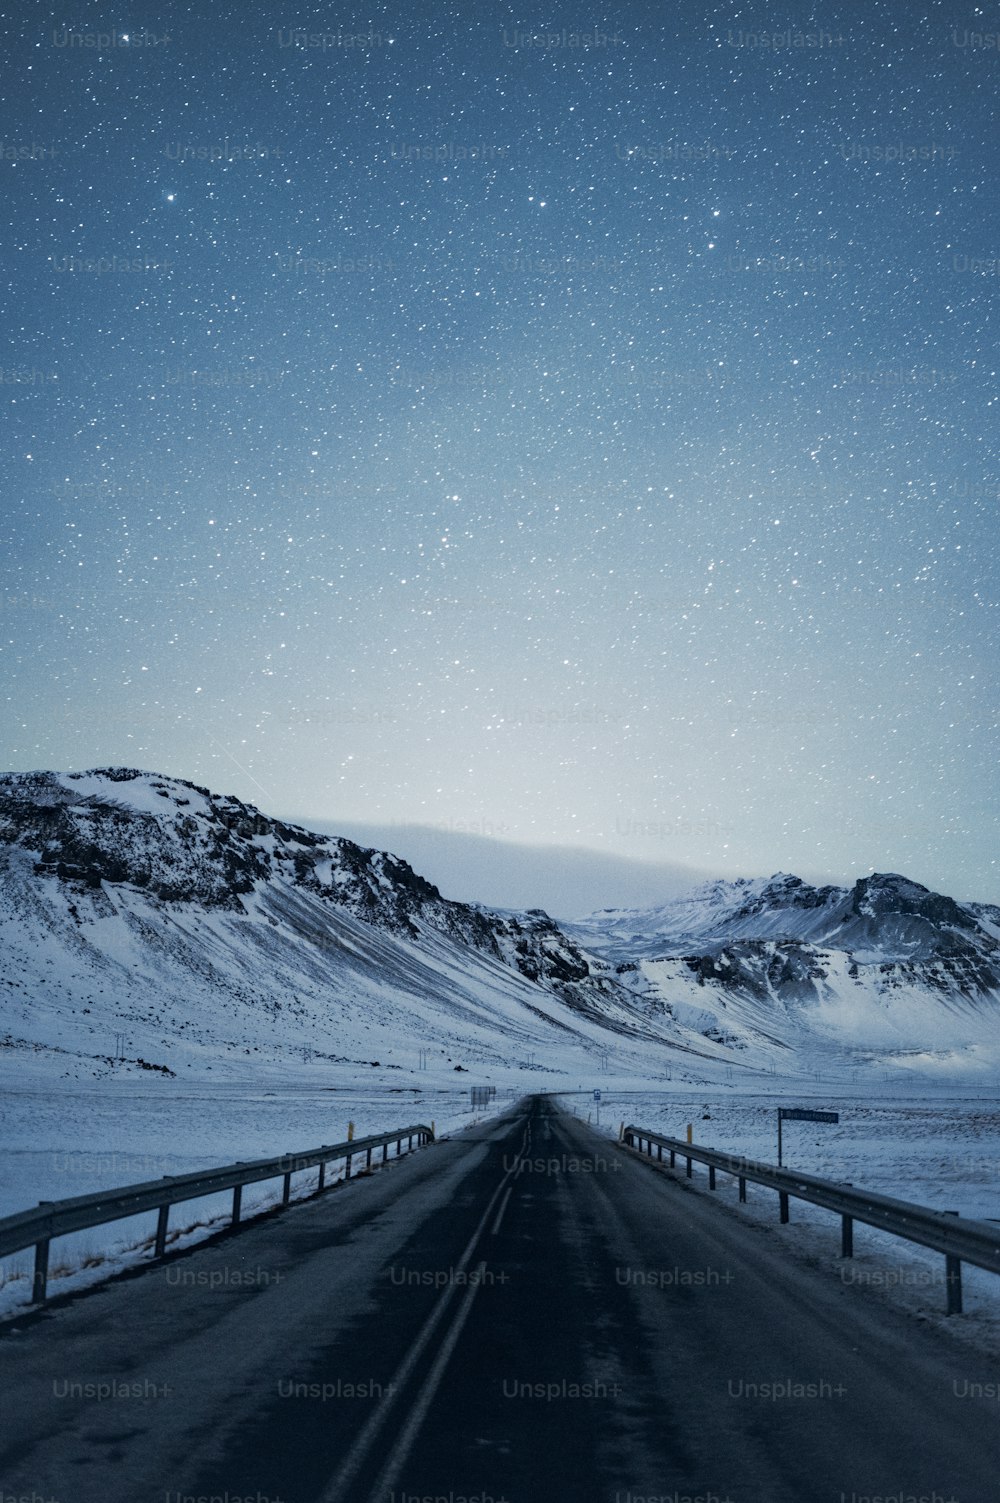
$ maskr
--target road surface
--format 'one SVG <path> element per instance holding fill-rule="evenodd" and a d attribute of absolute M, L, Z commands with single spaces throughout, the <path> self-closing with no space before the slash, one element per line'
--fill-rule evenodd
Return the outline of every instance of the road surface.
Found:
<path fill-rule="evenodd" d="M 783 1257 L 769 1234 L 690 1183 L 641 1161 L 543 1098 L 531 1098 L 497 1119 L 203 1247 L 45 1311 L 0 1336 L 0 1503 L 207 1503 L 649 1503 L 867 1503 L 995 1503 L 1000 1496 L 1000 1368 L 838 1280 Z"/>

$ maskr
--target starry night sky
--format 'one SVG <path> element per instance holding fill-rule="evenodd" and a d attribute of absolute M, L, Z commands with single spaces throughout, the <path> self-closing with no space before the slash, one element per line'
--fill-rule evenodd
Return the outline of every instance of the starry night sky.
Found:
<path fill-rule="evenodd" d="M 665 3 L 541 8 L 406 2 L 361 8 L 246 4 L 23 6 L 3 23 L 4 469 L 0 489 L 0 766 L 62 769 L 122 763 L 195 779 L 280 815 L 434 825 L 737 874 L 789 870 L 845 882 L 871 869 L 899 870 L 955 896 L 999 899 L 995 755 L 1000 460 L 996 452 L 1000 60 L 988 11 L 942 0 L 782 7 Z"/>

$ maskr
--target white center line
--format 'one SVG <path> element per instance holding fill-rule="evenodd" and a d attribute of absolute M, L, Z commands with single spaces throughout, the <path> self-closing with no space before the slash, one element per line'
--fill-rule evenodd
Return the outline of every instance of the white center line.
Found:
<path fill-rule="evenodd" d="M 369 1503 L 383 1503 L 390 1487 L 408 1455 L 414 1439 L 438 1390 L 448 1362 L 461 1333 L 486 1269 L 486 1262 L 482 1259 L 473 1275 L 473 1281 L 468 1289 L 431 1369 L 414 1402 L 407 1421 L 390 1454 L 375 1486 L 369 1496 Z"/>
<path fill-rule="evenodd" d="M 491 1235 L 496 1235 L 498 1231 L 505 1209 L 512 1193 L 512 1185 L 507 1190 L 499 1209 L 491 1231 Z"/>

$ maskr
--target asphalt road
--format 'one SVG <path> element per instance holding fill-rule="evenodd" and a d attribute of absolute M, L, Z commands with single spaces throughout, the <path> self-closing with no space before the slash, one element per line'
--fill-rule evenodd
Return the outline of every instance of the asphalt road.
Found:
<path fill-rule="evenodd" d="M 613 1503 L 995 1503 L 1000 1496 L 1000 1401 L 1000 1368 L 858 1290 L 782 1256 L 767 1232 L 697 1188 L 599 1137 L 542 1097 L 507 1114 L 241 1232 L 51 1309 L 0 1336 L 0 1503 L 208 1503 Z"/>

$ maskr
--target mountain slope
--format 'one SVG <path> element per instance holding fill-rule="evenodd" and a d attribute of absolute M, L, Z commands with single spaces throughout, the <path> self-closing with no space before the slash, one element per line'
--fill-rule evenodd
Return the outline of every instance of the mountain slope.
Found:
<path fill-rule="evenodd" d="M 33 773 L 0 777 L 0 1045 L 0 1057 L 58 1056 L 67 1069 L 104 1068 L 121 1032 L 128 1036 L 127 1059 L 174 1072 L 251 1059 L 366 1061 L 392 1050 L 398 1063 L 429 1047 L 442 1058 L 507 1060 L 521 1050 L 590 1045 L 593 1036 L 637 1031 L 632 1001 L 605 963 L 590 958 L 541 911 L 515 915 L 451 901 L 395 857 L 270 819 L 251 806 L 182 781 L 128 769 L 110 768 L 77 774 Z"/>

